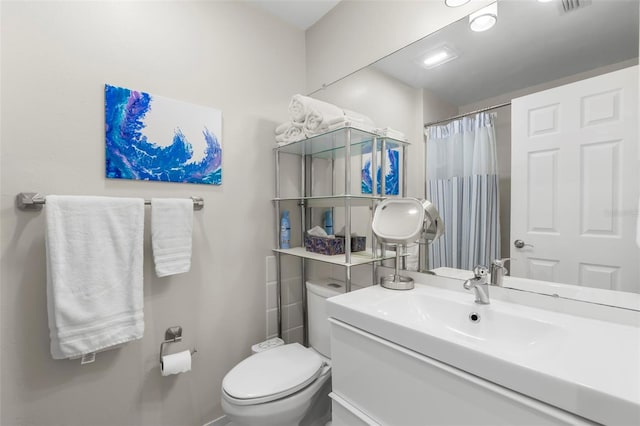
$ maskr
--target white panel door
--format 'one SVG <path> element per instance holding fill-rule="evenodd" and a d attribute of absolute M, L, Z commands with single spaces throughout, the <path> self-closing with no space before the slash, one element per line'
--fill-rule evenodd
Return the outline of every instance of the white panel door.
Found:
<path fill-rule="evenodd" d="M 638 66 L 629 68 L 515 99 L 512 103 L 512 175 L 511 198 L 511 269 L 514 276 L 625 291 L 640 292 L 638 265 L 640 251 L 636 244 L 635 226 L 638 213 L 639 181 L 638 166 Z M 527 244 L 521 248 L 515 247 L 515 239 Z"/>

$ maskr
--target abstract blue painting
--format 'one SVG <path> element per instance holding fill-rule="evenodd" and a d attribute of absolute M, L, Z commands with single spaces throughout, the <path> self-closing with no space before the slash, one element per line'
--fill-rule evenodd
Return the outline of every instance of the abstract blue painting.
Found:
<path fill-rule="evenodd" d="M 397 149 L 387 148 L 387 152 L 385 172 L 385 195 L 399 195 L 399 152 Z M 370 149 L 369 152 L 363 152 L 362 157 L 361 182 L 361 192 L 364 194 L 372 194 L 372 186 L 371 161 L 372 159 Z M 381 193 L 381 162 L 380 151 L 377 151 L 376 195 Z"/>
<path fill-rule="evenodd" d="M 221 142 L 222 112 L 216 109 L 161 97 L 138 91 L 105 84 L 106 177 L 110 178 L 222 185 L 222 149 Z"/>

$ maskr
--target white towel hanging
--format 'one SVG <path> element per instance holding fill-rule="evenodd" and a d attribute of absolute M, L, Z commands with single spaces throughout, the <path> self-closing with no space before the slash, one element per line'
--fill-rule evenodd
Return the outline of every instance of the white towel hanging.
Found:
<path fill-rule="evenodd" d="M 68 196 L 47 196 L 46 200 L 47 298 L 52 355 L 54 359 L 73 358 L 112 347 L 142 337 L 144 330 L 143 305 L 143 247 L 144 199 L 123 198 Z"/>
<path fill-rule="evenodd" d="M 154 198 L 150 201 L 152 206 L 151 221 L 152 247 L 156 273 L 158 277 L 162 277 L 187 272 L 191 269 L 193 216 L 193 206 L 191 200 L 185 199 L 172 199 Z"/>

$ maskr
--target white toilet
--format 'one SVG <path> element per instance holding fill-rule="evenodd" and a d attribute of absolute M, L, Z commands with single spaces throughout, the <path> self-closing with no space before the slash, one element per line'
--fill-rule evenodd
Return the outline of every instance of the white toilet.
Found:
<path fill-rule="evenodd" d="M 301 425 L 324 426 L 330 419 L 330 400 L 328 396 L 331 390 L 330 369 L 330 335 L 325 302 L 327 298 L 344 292 L 344 284 L 337 281 L 320 280 L 306 283 L 307 295 L 309 342 L 311 347 L 307 348 L 297 343 L 284 345 L 255 354 L 242 361 L 226 374 L 222 384 L 222 407 L 232 425 L 241 426 L 296 426 Z"/>

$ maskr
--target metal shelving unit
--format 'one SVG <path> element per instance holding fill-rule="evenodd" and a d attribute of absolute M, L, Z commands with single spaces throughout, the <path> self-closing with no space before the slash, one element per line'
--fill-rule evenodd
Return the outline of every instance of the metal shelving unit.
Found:
<path fill-rule="evenodd" d="M 372 213 L 376 206 L 386 196 L 360 194 L 360 182 L 358 182 L 358 194 L 352 193 L 352 158 L 371 152 L 376 154 L 371 156 L 372 188 L 377 188 L 377 153 L 386 153 L 387 149 L 398 149 L 402 155 L 400 196 L 406 196 L 406 152 L 409 142 L 384 137 L 352 127 L 345 127 L 310 138 L 278 147 L 274 149 L 275 170 L 275 195 L 274 201 L 276 224 L 276 250 L 277 281 L 278 333 L 282 338 L 282 306 L 281 302 L 282 270 L 281 255 L 296 256 L 301 259 L 301 274 L 303 282 L 306 282 L 306 261 L 309 260 L 344 266 L 346 291 L 351 291 L 351 268 L 360 265 L 371 264 L 372 276 L 375 280 L 375 267 L 380 261 L 394 258 L 395 253 L 387 252 L 375 241 L 375 237 L 370 233 L 371 248 L 364 252 L 351 253 L 351 238 L 345 238 L 345 254 L 329 256 L 306 251 L 304 247 L 295 247 L 284 249 L 280 247 L 280 230 L 281 204 L 287 202 L 295 202 L 300 209 L 300 235 L 304 241 L 304 234 L 311 226 L 311 208 L 344 208 L 344 228 L 345 236 L 351 235 L 351 227 L 352 207 L 368 207 Z M 283 155 L 290 155 L 298 158 L 300 170 L 299 196 L 289 196 L 281 197 L 281 159 Z M 313 169 L 315 159 L 330 162 L 331 176 L 331 194 L 314 194 Z M 344 185 L 342 190 L 336 190 L 336 162 L 345 164 L 339 166 L 344 176 Z M 307 345 L 306 308 L 306 289 L 303 283 L 303 312 L 305 320 L 304 337 Z M 386 155 L 381 155 L 381 169 L 386 171 Z M 382 178 L 380 193 L 385 194 L 385 182 Z"/>

